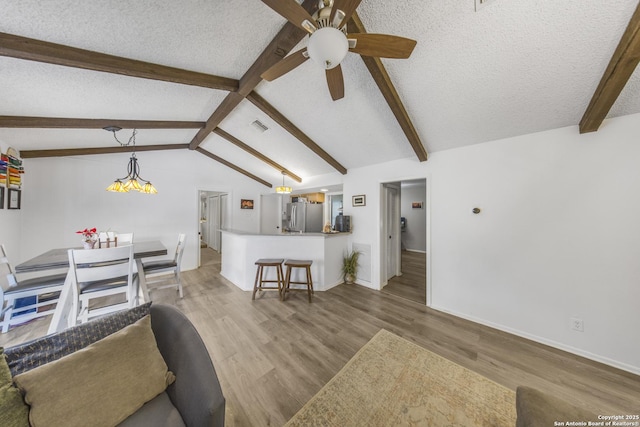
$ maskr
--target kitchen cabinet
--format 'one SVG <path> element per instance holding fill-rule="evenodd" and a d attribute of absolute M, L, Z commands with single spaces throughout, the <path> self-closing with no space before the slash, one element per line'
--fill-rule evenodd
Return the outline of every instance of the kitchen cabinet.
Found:
<path fill-rule="evenodd" d="M 317 193 L 291 194 L 292 203 L 295 199 L 293 198 L 306 198 L 306 201 L 310 203 L 324 203 L 325 199 L 325 193 L 319 192 L 315 192 Z"/>

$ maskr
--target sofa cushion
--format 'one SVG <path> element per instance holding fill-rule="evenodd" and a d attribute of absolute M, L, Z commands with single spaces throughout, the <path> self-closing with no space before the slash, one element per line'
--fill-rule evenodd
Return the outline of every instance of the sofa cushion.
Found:
<path fill-rule="evenodd" d="M 138 426 L 145 427 L 151 426 L 156 427 L 185 427 L 185 424 L 179 412 L 171 401 L 167 393 L 163 392 L 150 401 L 146 403 L 137 411 L 122 422 L 118 427 L 134 427 Z"/>
<path fill-rule="evenodd" d="M 4 349 L 0 346 L 0 426 L 7 427 L 29 427 L 28 414 L 29 408 L 25 403 L 19 390 L 13 386 L 12 378 L 4 353 Z"/>
<path fill-rule="evenodd" d="M 151 325 L 150 316 L 146 316 L 140 320 L 111 335 L 59 360 L 48 363 L 16 376 L 14 380 L 25 396 L 25 401 L 30 405 L 29 420 L 32 427 L 79 426 L 115 426 L 163 391 L 175 378 L 168 368 L 158 349 Z"/>
<path fill-rule="evenodd" d="M 574 406 L 558 398 L 529 387 L 519 386 L 516 392 L 516 406 L 517 416 L 516 427 L 546 427 L 556 425 L 555 423 L 570 421 L 581 422 L 587 423 L 589 421 L 596 422 L 600 421 L 596 415 L 586 410 Z"/>
<path fill-rule="evenodd" d="M 135 322 L 150 313 L 151 302 L 128 310 L 118 312 L 95 319 L 89 322 L 72 327 L 62 332 L 41 338 L 10 348 L 6 349 L 7 360 L 13 377 L 27 371 L 75 352 Z"/>

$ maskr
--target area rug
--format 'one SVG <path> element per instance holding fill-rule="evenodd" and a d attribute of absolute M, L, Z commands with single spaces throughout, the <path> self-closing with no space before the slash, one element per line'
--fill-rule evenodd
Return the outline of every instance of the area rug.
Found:
<path fill-rule="evenodd" d="M 437 427 L 460 426 L 506 426 L 513 427 L 516 421 L 515 392 L 385 330 L 381 330 L 291 419 L 285 426 L 433 426 Z"/>

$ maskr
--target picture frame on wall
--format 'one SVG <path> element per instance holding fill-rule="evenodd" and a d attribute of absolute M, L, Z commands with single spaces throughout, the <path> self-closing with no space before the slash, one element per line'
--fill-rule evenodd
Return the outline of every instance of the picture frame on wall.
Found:
<path fill-rule="evenodd" d="M 366 195 L 355 195 L 353 196 L 352 197 L 352 206 L 356 207 L 359 206 L 366 206 Z"/>
<path fill-rule="evenodd" d="M 423 207 L 423 202 L 412 202 L 412 208 L 415 209 L 422 209 Z"/>
<path fill-rule="evenodd" d="M 9 188 L 8 190 L 8 194 L 7 199 L 8 199 L 7 208 L 10 209 L 20 209 L 21 207 L 21 190 L 13 189 Z"/>
<path fill-rule="evenodd" d="M 5 189 L 4 187 L 0 187 L 0 209 L 4 209 L 4 203 Z"/>
<path fill-rule="evenodd" d="M 241 209 L 253 209 L 254 207 L 254 200 L 250 199 L 241 199 Z"/>

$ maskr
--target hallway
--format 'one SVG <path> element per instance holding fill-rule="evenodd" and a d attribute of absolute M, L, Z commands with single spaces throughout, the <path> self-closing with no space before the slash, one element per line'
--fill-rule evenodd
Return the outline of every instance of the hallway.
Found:
<path fill-rule="evenodd" d="M 393 277 L 382 290 L 382 292 L 401 297 L 422 304 L 426 304 L 426 253 L 407 251 L 406 250 L 401 252 L 401 263 L 402 275 Z"/>

